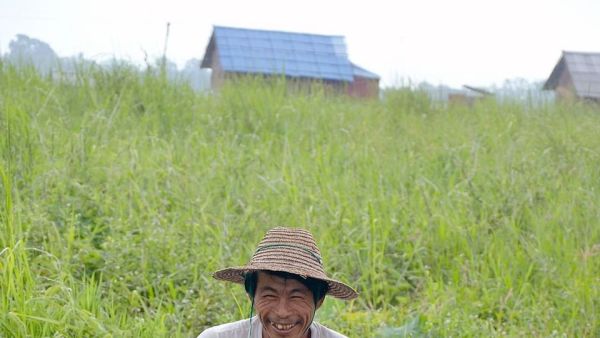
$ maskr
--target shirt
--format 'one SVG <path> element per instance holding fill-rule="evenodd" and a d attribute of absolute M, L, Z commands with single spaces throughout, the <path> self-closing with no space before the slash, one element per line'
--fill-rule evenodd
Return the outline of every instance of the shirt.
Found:
<path fill-rule="evenodd" d="M 246 319 L 213 327 L 212 327 L 202 332 L 197 338 L 249 338 L 250 319 Z M 346 336 L 327 328 L 315 322 L 313 322 L 310 327 L 311 334 L 311 338 L 347 338 Z M 252 334 L 251 338 L 262 338 L 262 323 L 256 316 L 251 318 Z"/>

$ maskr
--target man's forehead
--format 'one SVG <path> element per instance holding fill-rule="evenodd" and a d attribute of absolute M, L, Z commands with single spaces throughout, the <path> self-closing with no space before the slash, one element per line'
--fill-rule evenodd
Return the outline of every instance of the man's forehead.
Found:
<path fill-rule="evenodd" d="M 267 286 L 275 288 L 290 288 L 297 289 L 308 290 L 308 288 L 298 280 L 291 278 L 287 278 L 268 273 L 267 272 L 259 271 L 257 277 L 257 283 L 259 287 L 267 287 Z"/>

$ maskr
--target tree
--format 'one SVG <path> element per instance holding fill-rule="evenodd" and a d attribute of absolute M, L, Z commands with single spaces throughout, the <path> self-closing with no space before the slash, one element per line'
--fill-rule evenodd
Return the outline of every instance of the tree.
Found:
<path fill-rule="evenodd" d="M 55 66 L 58 60 L 58 56 L 50 46 L 50 45 L 42 41 L 23 34 L 17 34 L 15 39 L 9 43 L 9 52 L 6 58 L 11 62 L 18 64 L 32 64 L 40 71 L 44 73 L 48 72 L 51 68 Z"/>

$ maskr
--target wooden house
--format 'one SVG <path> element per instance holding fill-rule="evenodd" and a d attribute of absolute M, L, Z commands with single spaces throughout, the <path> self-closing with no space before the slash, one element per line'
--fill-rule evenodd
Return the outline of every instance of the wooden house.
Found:
<path fill-rule="evenodd" d="M 562 56 L 554 68 L 550 76 L 543 86 L 544 90 L 554 90 L 556 95 L 557 99 L 562 100 L 578 99 L 596 101 L 600 101 L 600 53 L 569 52 L 563 51 Z"/>
<path fill-rule="evenodd" d="M 358 97 L 379 97 L 379 76 L 352 63 L 348 57 L 344 36 L 336 36 L 238 28 L 215 26 L 200 67 L 212 69 L 211 81 L 213 89 L 217 89 L 228 79 L 246 75 L 266 76 L 284 76 L 296 84 L 319 82 L 331 88 L 336 92 L 346 93 L 351 96 Z"/>

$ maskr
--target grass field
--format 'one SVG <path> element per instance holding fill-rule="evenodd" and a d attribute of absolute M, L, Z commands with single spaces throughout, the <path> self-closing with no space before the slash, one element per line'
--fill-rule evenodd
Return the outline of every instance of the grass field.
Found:
<path fill-rule="evenodd" d="M 268 84 L 255 80 L 224 88 L 218 95 L 199 95 L 183 84 L 168 84 L 161 76 L 139 72 L 125 64 L 110 71 L 84 67 L 67 80 L 40 76 L 31 69 L 17 70 L 0 61 L 0 337 L 193 337 L 209 326 L 248 317 L 250 306 L 241 287 L 213 281 L 211 273 L 219 268 L 246 263 L 266 230 L 277 225 L 309 228 L 316 236 L 331 276 L 355 286 L 362 295 L 350 303 L 327 299 L 316 320 L 352 337 L 399 336 L 403 332 L 432 337 L 600 337 L 600 108 L 579 104 L 532 107 L 487 101 L 470 108 L 462 106 L 442 107 L 431 104 L 422 94 L 403 89 L 388 90 L 385 100 L 365 102 L 325 95 L 317 86 L 308 94 L 288 93 L 281 81 Z"/>

